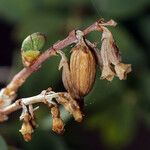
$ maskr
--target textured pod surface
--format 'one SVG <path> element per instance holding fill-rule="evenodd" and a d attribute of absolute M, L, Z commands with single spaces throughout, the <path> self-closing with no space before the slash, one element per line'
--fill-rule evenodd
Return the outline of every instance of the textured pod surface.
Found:
<path fill-rule="evenodd" d="M 96 68 L 96 62 L 95 57 L 93 52 L 83 41 L 75 46 L 72 50 L 72 52 L 70 60 L 70 71 L 72 83 L 74 88 L 75 88 L 77 95 L 77 97 L 83 97 L 89 93 L 93 86 L 94 80 L 95 82 Z"/>

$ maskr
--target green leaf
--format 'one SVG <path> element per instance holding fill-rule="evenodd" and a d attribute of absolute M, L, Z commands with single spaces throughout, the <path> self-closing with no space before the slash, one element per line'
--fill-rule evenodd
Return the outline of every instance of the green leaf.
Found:
<path fill-rule="evenodd" d="M 5 141 L 1 135 L 0 136 L 0 150 L 8 150 L 7 145 Z"/>

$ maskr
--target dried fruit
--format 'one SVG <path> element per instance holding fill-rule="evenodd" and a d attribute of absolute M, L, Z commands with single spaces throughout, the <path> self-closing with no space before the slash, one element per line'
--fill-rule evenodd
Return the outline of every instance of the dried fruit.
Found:
<path fill-rule="evenodd" d="M 79 41 L 71 51 L 72 51 L 70 59 L 70 66 L 68 63 L 67 59 L 62 51 L 58 51 L 62 58 L 60 63 L 59 68 L 63 67 L 62 76 L 63 83 L 66 89 L 74 99 L 79 100 L 80 100 L 89 93 L 93 86 L 94 80 L 95 82 L 96 68 L 96 59 L 94 53 L 94 51 L 86 44 L 84 39 L 82 37 Z"/>
<path fill-rule="evenodd" d="M 92 50 L 92 49 L 89 48 L 83 39 L 72 49 L 72 52 L 70 60 L 70 73 L 73 86 L 75 88 L 77 95 L 75 98 L 79 97 L 83 97 L 87 95 L 89 93 L 93 86 L 94 80 L 95 82 L 96 68 L 96 62 L 94 54 Z"/>

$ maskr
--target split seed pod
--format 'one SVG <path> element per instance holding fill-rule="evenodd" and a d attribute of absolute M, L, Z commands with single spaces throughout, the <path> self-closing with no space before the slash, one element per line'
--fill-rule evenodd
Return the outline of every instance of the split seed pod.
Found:
<path fill-rule="evenodd" d="M 38 33 L 34 33 L 30 35 L 23 41 L 21 50 L 22 60 L 25 67 L 27 67 L 33 64 L 34 61 L 39 57 L 40 53 L 40 51 L 44 46 L 46 39 L 44 34 L 37 32 Z"/>

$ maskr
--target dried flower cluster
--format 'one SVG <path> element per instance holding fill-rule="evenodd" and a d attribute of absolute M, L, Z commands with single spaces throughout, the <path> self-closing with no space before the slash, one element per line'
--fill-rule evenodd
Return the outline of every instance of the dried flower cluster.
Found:
<path fill-rule="evenodd" d="M 101 75 L 100 79 L 105 79 L 109 81 L 113 80 L 114 76 L 116 76 L 121 80 L 126 79 L 128 73 L 131 72 L 131 65 L 122 63 L 120 52 L 113 38 L 112 33 L 105 26 L 116 26 L 116 23 L 112 20 L 104 23 L 104 20 L 100 20 L 95 23 L 83 31 L 83 32 L 79 30 L 71 32 L 68 37 L 63 40 L 56 43 L 53 46 L 43 53 L 40 52 L 44 45 L 45 41 L 45 36 L 39 32 L 31 35 L 26 38 L 23 42 L 21 50 L 21 54 L 23 63 L 25 68 L 15 76 L 8 86 L 0 91 L 0 122 L 7 120 L 9 114 L 22 108 L 22 114 L 20 118 L 23 122 L 22 126 L 20 131 L 26 141 L 30 141 L 32 138 L 32 134 L 37 126 L 35 120 L 35 116 L 34 112 L 37 108 L 33 109 L 33 104 L 38 103 L 43 103 L 48 106 L 51 111 L 52 117 L 52 130 L 57 133 L 60 134 L 64 133 L 64 125 L 59 108 L 59 105 L 62 105 L 66 111 L 67 111 L 74 117 L 75 121 L 80 122 L 83 120 L 84 115 L 83 111 L 84 107 L 84 98 L 91 90 L 94 84 L 96 75 L 96 66 L 98 65 L 101 70 Z M 32 97 L 19 99 L 14 103 L 11 102 L 15 99 L 16 93 L 18 89 L 34 71 L 36 71 L 42 63 L 48 58 L 56 54 L 60 54 L 61 58 L 59 66 L 59 71 L 62 67 L 62 80 L 65 88 L 68 92 L 60 92 L 56 93 L 50 89 L 44 91 L 38 95 Z M 97 49 L 95 44 L 93 44 L 85 38 L 85 35 L 95 30 L 102 32 L 102 39 L 101 50 Z M 71 54 L 69 60 L 66 56 L 61 50 L 61 49 L 75 42 L 75 46 L 71 50 Z"/>
<path fill-rule="evenodd" d="M 30 99 L 30 103 L 28 107 L 26 103 L 28 102 L 29 98 L 22 99 L 22 100 L 19 105 L 21 105 L 23 112 L 22 110 L 22 115 L 20 116 L 20 120 L 23 120 L 23 123 L 21 128 L 20 131 L 26 142 L 31 141 L 32 137 L 32 134 L 37 126 L 36 122 L 35 121 L 35 116 L 34 111 L 39 108 L 38 107 L 34 109 L 33 108 L 32 104 L 38 101 L 41 102 L 42 102 L 48 106 L 51 110 L 52 118 L 52 130 L 57 133 L 59 134 L 63 134 L 65 129 L 64 128 L 64 124 L 62 119 L 61 118 L 61 114 L 59 109 L 59 105 L 62 105 L 66 110 L 68 112 L 72 115 L 77 122 L 81 122 L 83 118 L 83 114 L 80 108 L 80 107 L 75 100 L 71 97 L 69 93 L 63 92 L 56 93 L 51 90 L 53 89 L 48 88 L 48 89 L 44 91 L 40 94 L 34 97 L 31 97 Z M 55 98 L 55 102 L 54 100 Z"/>

